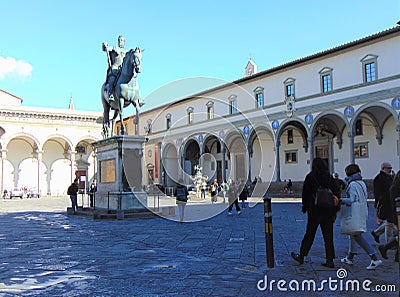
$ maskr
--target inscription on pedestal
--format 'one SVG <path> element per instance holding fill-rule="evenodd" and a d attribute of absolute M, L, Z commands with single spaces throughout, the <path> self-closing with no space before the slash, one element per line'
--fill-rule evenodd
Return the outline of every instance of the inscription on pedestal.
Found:
<path fill-rule="evenodd" d="M 115 182 L 115 159 L 110 159 L 106 160 L 100 161 L 100 179 L 101 183 L 110 183 Z"/>

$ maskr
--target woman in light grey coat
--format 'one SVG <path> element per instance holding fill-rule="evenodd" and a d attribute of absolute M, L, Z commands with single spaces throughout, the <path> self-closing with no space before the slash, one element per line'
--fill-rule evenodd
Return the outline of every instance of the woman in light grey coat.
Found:
<path fill-rule="evenodd" d="M 345 169 L 346 175 L 348 178 L 348 187 L 346 191 L 347 198 L 342 198 L 342 203 L 347 205 L 352 206 L 354 202 L 360 202 L 363 206 L 361 211 L 365 211 L 364 215 L 355 219 L 360 219 L 365 220 L 368 216 L 368 211 L 367 198 L 368 198 L 366 185 L 362 180 L 361 171 L 358 165 L 354 164 L 349 164 Z M 366 230 L 361 230 L 349 236 L 349 241 L 350 243 L 348 255 L 344 258 L 341 259 L 341 262 L 346 264 L 353 265 L 354 263 L 353 259 L 357 252 L 357 243 L 371 258 L 371 262 L 367 269 L 369 270 L 373 270 L 383 262 L 377 257 L 377 252 L 368 242 L 363 235 Z M 363 224 L 366 225 L 366 221 L 364 222 L 358 222 Z"/>

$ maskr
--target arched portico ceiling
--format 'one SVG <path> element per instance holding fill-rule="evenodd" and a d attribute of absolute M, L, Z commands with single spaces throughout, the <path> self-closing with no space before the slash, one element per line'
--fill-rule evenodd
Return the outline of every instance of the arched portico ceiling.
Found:
<path fill-rule="evenodd" d="M 372 122 L 376 132 L 376 137 L 378 144 L 382 144 L 382 134 L 383 128 L 385 124 L 390 118 L 392 115 L 397 121 L 396 114 L 390 111 L 390 107 L 385 104 L 381 103 L 382 104 L 376 103 L 376 105 L 368 105 L 360 108 L 356 113 L 352 120 L 351 127 L 354 132 L 355 128 L 356 121 L 364 116 L 368 118 Z"/>
<path fill-rule="evenodd" d="M 66 138 L 62 136 L 58 135 L 51 135 L 53 136 L 49 136 L 44 142 L 42 146 L 43 148 L 46 144 L 47 143 L 54 143 L 59 146 L 63 149 L 65 153 L 72 150 L 73 149 L 72 146 L 71 142 Z"/>
<path fill-rule="evenodd" d="M 163 146 L 162 153 L 162 158 L 164 159 L 170 157 L 177 157 L 177 151 L 176 146 L 172 143 L 168 143 Z"/>
<path fill-rule="evenodd" d="M 29 134 L 22 133 L 17 135 L 16 135 L 9 139 L 7 143 L 6 142 L 6 146 L 13 141 L 17 140 L 25 142 L 31 147 L 33 152 L 37 151 L 39 146 L 39 142 L 34 136 Z"/>
<path fill-rule="evenodd" d="M 188 139 L 183 148 L 184 155 L 185 159 L 191 159 L 196 158 L 194 159 L 199 159 L 200 155 L 200 147 L 198 142 L 194 139 Z"/>
<path fill-rule="evenodd" d="M 286 131 L 288 129 L 295 129 L 300 132 L 300 134 L 303 140 L 303 147 L 307 153 L 308 149 L 308 140 L 307 142 L 308 133 L 306 127 L 299 121 L 292 119 L 294 120 L 289 120 L 285 122 L 283 122 L 281 127 L 279 129 L 277 135 L 277 137 L 278 141 L 281 137 L 284 131 Z"/>
<path fill-rule="evenodd" d="M 311 129 L 311 134 L 313 138 L 319 135 L 324 136 L 325 134 L 329 134 L 337 139 L 336 142 L 341 150 L 343 141 L 342 137 L 343 132 L 346 127 L 346 123 L 342 117 L 336 114 L 329 113 L 331 114 L 324 114 L 317 117 L 315 122 Z"/>
<path fill-rule="evenodd" d="M 273 133 L 268 127 L 264 126 L 259 126 L 255 127 L 251 130 L 249 138 L 249 144 L 251 148 L 253 143 L 254 143 L 255 139 L 259 138 L 259 135 L 264 134 L 266 134 L 271 137 L 272 140 L 274 140 L 274 137 Z"/>
<path fill-rule="evenodd" d="M 211 153 L 211 152 L 215 146 L 218 146 L 220 142 L 217 136 L 213 135 L 207 135 L 205 139 L 203 145 L 204 147 L 203 152 L 206 153 Z"/>

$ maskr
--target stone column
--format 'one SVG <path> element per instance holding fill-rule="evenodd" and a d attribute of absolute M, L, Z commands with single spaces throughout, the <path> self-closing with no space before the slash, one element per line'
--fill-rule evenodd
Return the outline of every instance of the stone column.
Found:
<path fill-rule="evenodd" d="M 1 152 L 1 180 L 0 178 L 1 182 L 1 195 L 3 195 L 4 191 L 4 160 L 6 160 L 6 155 L 7 151 L 6 149 L 2 149 Z"/>
<path fill-rule="evenodd" d="M 355 163 L 354 148 L 354 134 L 351 130 L 350 132 L 348 132 L 349 141 L 350 157 L 350 163 L 353 164 Z"/>
<path fill-rule="evenodd" d="M 251 177 L 251 159 L 253 155 L 253 150 L 250 144 L 248 144 L 248 175 L 247 179 L 250 183 L 252 182 Z"/>
<path fill-rule="evenodd" d="M 38 167 L 37 168 L 37 190 L 39 194 L 40 192 L 40 166 L 42 161 L 43 155 L 43 151 L 41 151 L 37 150 L 37 155 L 36 155 Z M 50 190 L 50 187 L 49 188 Z"/>
<path fill-rule="evenodd" d="M 71 169 L 71 177 L 70 175 L 71 183 L 72 183 L 75 178 L 75 164 L 76 152 L 72 152 L 71 150 L 70 155 L 70 159 L 71 165 L 70 163 Z"/>
<path fill-rule="evenodd" d="M 280 176 L 280 155 L 279 150 L 280 152 L 280 139 L 277 139 L 275 144 L 276 158 L 276 182 L 280 182 L 281 181 Z"/>
<path fill-rule="evenodd" d="M 312 168 L 312 164 L 314 157 L 314 139 L 312 136 L 308 138 L 309 148 L 309 153 L 310 165 L 309 163 L 310 167 L 310 171 Z"/>
<path fill-rule="evenodd" d="M 400 169 L 400 124 L 399 124 L 397 125 L 396 126 L 396 130 L 398 134 L 397 146 L 398 160 L 398 166 Z"/>
<path fill-rule="evenodd" d="M 225 182 L 227 182 L 226 177 L 226 169 L 225 165 L 226 161 L 226 147 L 225 143 L 223 143 L 221 144 L 222 148 L 222 177 Z"/>

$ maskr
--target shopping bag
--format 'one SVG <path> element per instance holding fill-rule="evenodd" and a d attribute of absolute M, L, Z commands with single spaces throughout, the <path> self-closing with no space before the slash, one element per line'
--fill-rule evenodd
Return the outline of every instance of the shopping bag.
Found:
<path fill-rule="evenodd" d="M 366 215 L 365 206 L 359 202 L 352 202 L 351 206 L 345 205 L 341 208 L 341 217 L 340 230 L 342 234 L 346 234 L 350 235 L 365 232 L 367 231 L 366 220 L 367 220 Z"/>

